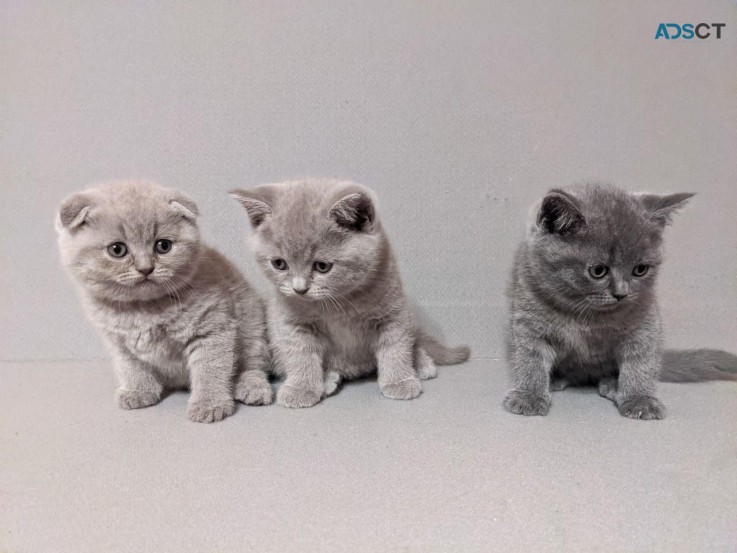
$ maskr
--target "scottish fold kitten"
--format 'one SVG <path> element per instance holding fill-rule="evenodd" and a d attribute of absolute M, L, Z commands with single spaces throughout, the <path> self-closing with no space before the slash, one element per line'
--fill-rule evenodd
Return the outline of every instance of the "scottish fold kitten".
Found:
<path fill-rule="evenodd" d="M 141 408 L 159 403 L 165 388 L 190 388 L 192 393 L 188 406 L 188 417 L 197 422 L 215 422 L 232 414 L 235 409 L 234 398 L 248 404 L 269 404 L 274 396 L 264 369 L 268 364 L 264 305 L 236 268 L 215 250 L 201 243 L 197 223 L 198 210 L 194 202 L 179 192 L 146 182 L 113 182 L 71 195 L 62 202 L 57 215 L 58 242 L 63 263 L 78 285 L 84 308 L 103 336 L 111 353 L 120 385 L 116 395 L 119 406 L 125 409 Z"/>
<path fill-rule="evenodd" d="M 614 402 L 622 415 L 633 418 L 662 419 L 667 412 L 656 396 L 655 380 L 684 381 L 737 378 L 737 356 L 715 350 L 662 351 L 662 324 L 655 295 L 656 279 L 662 261 L 661 248 L 663 230 L 678 209 L 684 206 L 693 194 L 674 194 L 670 195 L 632 194 L 611 186 L 580 185 L 569 188 L 551 190 L 537 207 L 526 238 L 517 251 L 509 293 L 511 313 L 508 341 L 508 357 L 514 372 L 515 386 L 506 396 L 503 407 L 514 413 L 529 415 L 547 415 L 551 402 L 550 390 L 559 390 L 571 385 L 598 385 L 599 393 Z"/>
<path fill-rule="evenodd" d="M 468 347 L 445 348 L 421 330 L 403 292 L 397 265 L 387 237 L 381 225 L 371 190 L 353 183 L 331 180 L 303 180 L 260 186 L 251 190 L 239 190 L 230 192 L 245 208 L 255 230 L 251 242 L 257 261 L 267 278 L 276 286 L 277 292 L 267 311 L 269 337 L 274 355 L 275 373 L 286 378 L 277 395 L 278 402 L 285 407 L 310 407 L 334 392 L 342 379 L 354 379 L 378 370 L 379 386 L 384 396 L 395 399 L 413 399 L 422 393 L 420 380 L 436 376 L 436 364 L 453 364 L 465 361 L 469 355 Z"/>

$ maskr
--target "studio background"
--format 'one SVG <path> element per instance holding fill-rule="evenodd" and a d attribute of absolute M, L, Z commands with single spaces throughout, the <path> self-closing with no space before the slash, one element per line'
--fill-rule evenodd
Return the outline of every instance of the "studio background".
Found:
<path fill-rule="evenodd" d="M 555 392 L 548 417 L 523 417 L 504 412 L 501 403 L 509 384 L 502 340 L 507 317 L 505 291 L 515 245 L 523 237 L 531 206 L 549 189 L 584 180 L 616 183 L 632 191 L 697 192 L 666 233 L 659 292 L 669 346 L 709 346 L 737 352 L 737 0 L 669 1 L 211 1 L 72 1 L 0 0 L 0 551 L 10 553 L 289 551 L 536 551 L 734 552 L 737 485 L 737 383 L 661 384 L 657 392 L 669 411 L 665 421 L 636 421 L 624 417 L 591 387 Z M 374 378 L 352 383 L 310 410 L 239 406 L 234 416 L 210 426 L 187 419 L 188 392 L 173 392 L 152 408 L 126 411 L 114 404 L 115 376 L 101 341 L 79 307 L 74 287 L 59 265 L 53 222 L 56 208 L 65 195 L 109 178 L 148 178 L 189 193 L 200 205 L 203 237 L 237 263 L 260 290 L 271 293 L 244 244 L 250 230 L 244 210 L 225 191 L 309 175 L 349 178 L 375 188 L 408 294 L 449 344 L 470 343 L 474 358 L 461 366 L 440 368 L 438 378 L 423 382 L 423 396 L 408 402 L 384 399 Z M 654 38 L 660 23 L 726 23 L 721 39 L 668 41 Z"/>
<path fill-rule="evenodd" d="M 58 263 L 53 222 L 55 208 L 66 194 L 105 179 L 145 177 L 186 191 L 200 204 L 203 237 L 234 260 L 260 289 L 271 292 L 258 273 L 243 240 L 250 229 L 243 211 L 224 191 L 302 176 L 333 176 L 356 180 L 377 190 L 380 212 L 396 250 L 408 294 L 451 341 L 471 343 L 475 357 L 502 357 L 506 283 L 514 245 L 522 237 L 530 206 L 548 189 L 584 179 L 615 183 L 634 191 L 699 193 L 667 232 L 660 292 L 668 343 L 681 347 L 707 345 L 735 350 L 737 301 L 737 227 L 733 209 L 737 202 L 736 5 L 717 1 L 693 7 L 670 2 L 538 3 L 470 2 L 282 2 L 33 3 L 2 2 L 1 255 L 0 349 L 5 360 L 97 358 L 106 355 Z M 720 40 L 680 42 L 653 39 L 664 13 L 675 21 L 718 21 L 728 24 Z"/>

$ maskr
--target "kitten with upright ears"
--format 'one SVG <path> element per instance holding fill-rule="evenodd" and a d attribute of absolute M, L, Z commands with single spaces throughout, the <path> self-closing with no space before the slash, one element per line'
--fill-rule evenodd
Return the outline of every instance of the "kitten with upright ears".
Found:
<path fill-rule="evenodd" d="M 99 329 L 112 356 L 120 386 L 116 394 L 118 405 L 125 409 L 143 408 L 159 403 L 165 388 L 190 388 L 188 416 L 196 422 L 216 422 L 235 412 L 234 398 L 248 404 L 267 404 L 273 401 L 273 393 L 264 370 L 269 362 L 265 328 L 265 311 L 261 300 L 238 270 L 217 251 L 201 243 L 197 225 L 198 209 L 194 202 L 180 192 L 147 182 L 122 181 L 109 183 L 71 195 L 62 202 L 57 215 L 58 241 L 63 264 L 77 284 L 86 313 Z"/>
<path fill-rule="evenodd" d="M 310 407 L 334 392 L 341 380 L 357 378 L 378 371 L 379 386 L 384 396 L 395 399 L 413 399 L 422 393 L 420 380 L 436 376 L 436 364 L 453 364 L 465 361 L 470 353 L 467 347 L 446 348 L 420 329 L 403 291 L 396 261 L 379 219 L 373 194 L 367 188 L 350 182 L 312 179 L 259 186 L 251 190 L 234 190 L 230 194 L 245 207 L 255 232 L 250 243 L 264 275 L 276 286 L 277 293 L 268 307 L 268 329 L 276 373 L 286 378 L 277 395 L 278 402 L 285 407 Z"/>
<path fill-rule="evenodd" d="M 613 401 L 623 416 L 640 419 L 662 419 L 667 412 L 655 394 L 655 381 L 737 380 L 737 356 L 717 350 L 662 351 L 662 324 L 655 295 L 656 279 L 662 259 L 661 248 L 663 229 L 694 194 L 661 195 L 631 194 L 614 187 L 588 184 L 550 191 L 537 207 L 526 238 L 517 251 L 509 291 L 511 314 L 508 338 L 508 358 L 514 372 L 515 386 L 505 397 L 504 406 L 509 412 L 527 415 L 546 415 L 551 405 L 550 390 L 560 390 L 570 385 L 597 385 L 600 395 Z"/>

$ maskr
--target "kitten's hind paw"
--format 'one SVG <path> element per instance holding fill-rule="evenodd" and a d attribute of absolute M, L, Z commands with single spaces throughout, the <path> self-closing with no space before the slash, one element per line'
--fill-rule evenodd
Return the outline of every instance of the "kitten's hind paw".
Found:
<path fill-rule="evenodd" d="M 557 379 L 559 378 L 551 380 L 550 389 L 553 391 L 560 391 L 565 389 L 570 386 L 570 381 L 563 379 Z"/>
<path fill-rule="evenodd" d="M 381 387 L 381 391 L 385 397 L 392 399 L 407 400 L 418 397 L 422 391 L 421 380 L 414 378 L 409 379 L 398 382 L 385 385 Z"/>
<path fill-rule="evenodd" d="M 116 392 L 116 400 L 119 406 L 120 407 L 127 410 L 143 408 L 154 405 L 160 402 L 161 400 L 160 396 L 154 392 L 148 391 L 124 390 L 126 389 L 119 388 Z"/>
<path fill-rule="evenodd" d="M 549 397 L 544 397 L 525 390 L 512 389 L 506 395 L 503 404 L 504 408 L 508 411 L 515 414 L 520 414 L 529 416 L 538 415 L 547 415 L 550 409 L 551 401 Z"/>
<path fill-rule="evenodd" d="M 211 400 L 198 400 L 194 401 L 190 400 L 188 406 L 187 414 L 192 421 L 210 423 L 219 421 L 231 415 L 235 412 L 235 403 L 233 400 L 216 402 Z"/>
<path fill-rule="evenodd" d="M 337 390 L 342 380 L 341 374 L 336 371 L 330 371 L 326 372 L 324 379 L 324 388 L 323 397 L 327 397 L 333 395 Z"/>
<path fill-rule="evenodd" d="M 313 406 L 321 400 L 322 396 L 321 394 L 309 389 L 303 389 L 294 387 L 290 385 L 282 385 L 277 394 L 277 402 L 284 407 L 293 408 L 304 408 Z"/>
<path fill-rule="evenodd" d="M 646 396 L 638 396 L 621 401 L 618 407 L 620 413 L 628 418 L 648 420 L 659 420 L 665 418 L 667 412 L 665 406 L 657 398 Z"/>
<path fill-rule="evenodd" d="M 617 402 L 617 379 L 611 377 L 602 379 L 599 383 L 598 390 L 599 395 L 612 401 Z"/>
<path fill-rule="evenodd" d="M 243 374 L 236 385 L 234 394 L 235 399 L 247 405 L 268 405 L 272 403 L 274 399 L 274 395 L 273 390 L 266 376 L 262 373 L 256 374 L 249 371 Z"/>
<path fill-rule="evenodd" d="M 432 379 L 437 377 L 437 367 L 432 359 L 423 348 L 419 348 L 416 361 L 417 367 L 417 375 L 420 380 Z"/>

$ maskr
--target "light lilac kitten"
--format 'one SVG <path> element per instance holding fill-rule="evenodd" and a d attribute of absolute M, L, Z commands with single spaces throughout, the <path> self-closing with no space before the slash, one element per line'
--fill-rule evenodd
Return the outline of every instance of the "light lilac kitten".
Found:
<path fill-rule="evenodd" d="M 387 398 L 412 399 L 421 394 L 420 380 L 436 376 L 436 365 L 465 362 L 469 355 L 468 347 L 446 348 L 422 332 L 403 292 L 397 264 L 379 220 L 373 195 L 367 188 L 348 182 L 329 180 L 302 180 L 230 192 L 246 209 L 255 231 L 251 241 L 259 266 L 278 291 L 268 309 L 268 330 L 274 356 L 275 373 L 287 378 L 277 394 L 278 403 L 288 407 L 310 407 L 334 392 L 342 379 L 353 379 L 378 371 L 379 388 Z"/>
<path fill-rule="evenodd" d="M 237 269 L 218 252 L 201 243 L 196 221 L 199 212 L 194 202 L 179 192 L 146 182 L 113 182 L 71 195 L 63 201 L 58 212 L 57 225 L 62 262 L 77 283 L 85 311 L 101 332 L 111 354 L 120 384 L 116 397 L 121 408 L 130 409 L 146 407 L 158 403 L 165 388 L 190 388 L 192 393 L 188 408 L 189 418 L 199 422 L 219 421 L 235 412 L 234 398 L 249 404 L 267 404 L 273 401 L 273 392 L 263 369 L 268 365 L 264 307 L 260 299 Z"/>

